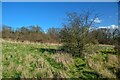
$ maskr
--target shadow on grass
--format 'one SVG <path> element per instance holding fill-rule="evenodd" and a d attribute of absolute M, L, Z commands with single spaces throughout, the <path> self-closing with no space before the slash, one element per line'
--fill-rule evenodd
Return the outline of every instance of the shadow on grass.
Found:
<path fill-rule="evenodd" d="M 57 49 L 45 48 L 32 48 L 29 50 L 36 50 L 42 53 L 46 52 L 50 53 L 54 53 L 52 54 L 57 53 L 65 53 L 65 51 L 64 50 L 60 48 L 61 49 Z"/>
<path fill-rule="evenodd" d="M 45 52 L 52 53 L 65 53 L 65 51 L 61 49 L 56 49 L 44 48 L 38 48 L 38 52 L 39 51 L 43 53 Z"/>
<path fill-rule="evenodd" d="M 44 48 L 38 48 L 38 52 L 39 51 L 43 53 L 45 52 L 52 53 L 56 53 L 57 49 Z"/>

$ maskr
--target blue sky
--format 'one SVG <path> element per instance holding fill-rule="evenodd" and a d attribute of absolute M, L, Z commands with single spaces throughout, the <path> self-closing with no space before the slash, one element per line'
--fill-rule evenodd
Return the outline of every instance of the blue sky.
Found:
<path fill-rule="evenodd" d="M 118 25 L 118 4 L 115 2 L 3 2 L 2 5 L 2 22 L 4 25 L 8 25 L 14 28 L 15 29 L 19 28 L 23 26 L 35 25 L 39 25 L 45 32 L 48 28 L 53 27 L 59 28 L 62 27 L 62 23 L 64 22 L 64 18 L 66 18 L 66 13 L 69 12 L 76 12 L 80 13 L 84 10 L 89 10 L 87 9 L 95 10 L 95 13 L 102 14 L 97 20 L 96 18 L 96 23 L 98 22 L 100 27 L 113 26 Z"/>

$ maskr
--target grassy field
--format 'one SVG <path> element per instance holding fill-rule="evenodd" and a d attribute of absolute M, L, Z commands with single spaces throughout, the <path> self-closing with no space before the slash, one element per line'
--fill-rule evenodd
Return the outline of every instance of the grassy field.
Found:
<path fill-rule="evenodd" d="M 51 45 L 45 44 L 29 43 L 25 43 L 6 41 L 2 41 L 2 63 L 3 67 L 2 71 L 2 77 L 5 78 L 34 78 L 76 78 L 86 79 L 91 78 L 116 78 L 117 71 L 118 65 L 118 59 L 115 51 L 113 48 L 113 46 L 109 46 L 99 45 L 101 46 L 96 45 L 92 45 L 88 47 L 86 46 L 84 53 L 86 53 L 86 57 L 84 58 L 73 57 L 67 53 L 57 52 L 56 51 L 60 45 Z"/>

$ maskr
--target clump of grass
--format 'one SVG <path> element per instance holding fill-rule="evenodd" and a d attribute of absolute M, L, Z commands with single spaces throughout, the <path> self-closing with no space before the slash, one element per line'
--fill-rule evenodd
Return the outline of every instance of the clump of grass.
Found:
<path fill-rule="evenodd" d="M 110 54 L 109 54 L 103 51 L 102 53 L 101 50 L 99 54 L 92 54 L 90 58 L 88 60 L 88 64 L 90 68 L 91 68 L 100 74 L 101 74 L 101 77 L 108 78 L 117 78 L 115 71 L 116 72 L 115 70 L 114 71 L 112 71 L 113 69 L 111 71 L 110 68 L 113 68 L 113 65 L 114 63 L 114 67 L 117 66 L 118 65 L 117 61 L 118 63 L 117 56 L 118 55 Z M 112 56 L 111 60 L 110 57 L 110 56 Z M 118 68 L 114 68 L 115 69 L 117 69 Z"/>
<path fill-rule="evenodd" d="M 52 67 L 59 69 L 63 69 L 64 67 L 64 66 L 61 62 L 57 62 L 53 59 L 48 57 L 46 57 L 46 59 Z"/>

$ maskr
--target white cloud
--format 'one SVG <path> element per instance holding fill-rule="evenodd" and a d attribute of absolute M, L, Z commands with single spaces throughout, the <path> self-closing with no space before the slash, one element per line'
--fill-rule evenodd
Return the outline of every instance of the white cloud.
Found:
<path fill-rule="evenodd" d="M 118 28 L 118 26 L 113 24 L 114 25 L 106 26 L 100 26 L 97 28 L 105 28 L 114 29 Z"/>
<path fill-rule="evenodd" d="M 98 18 L 97 18 L 93 21 L 96 23 L 101 23 L 103 21 L 101 20 Z M 92 18 L 91 20 L 93 20 Z"/>
<path fill-rule="evenodd" d="M 115 29 L 119 27 L 115 25 L 111 25 L 111 28 Z"/>
<path fill-rule="evenodd" d="M 107 28 L 107 26 L 99 26 L 101 27 L 97 27 L 100 28 Z"/>
<path fill-rule="evenodd" d="M 99 18 L 97 18 L 93 21 L 96 23 L 101 23 L 102 19 L 101 21 Z"/>

